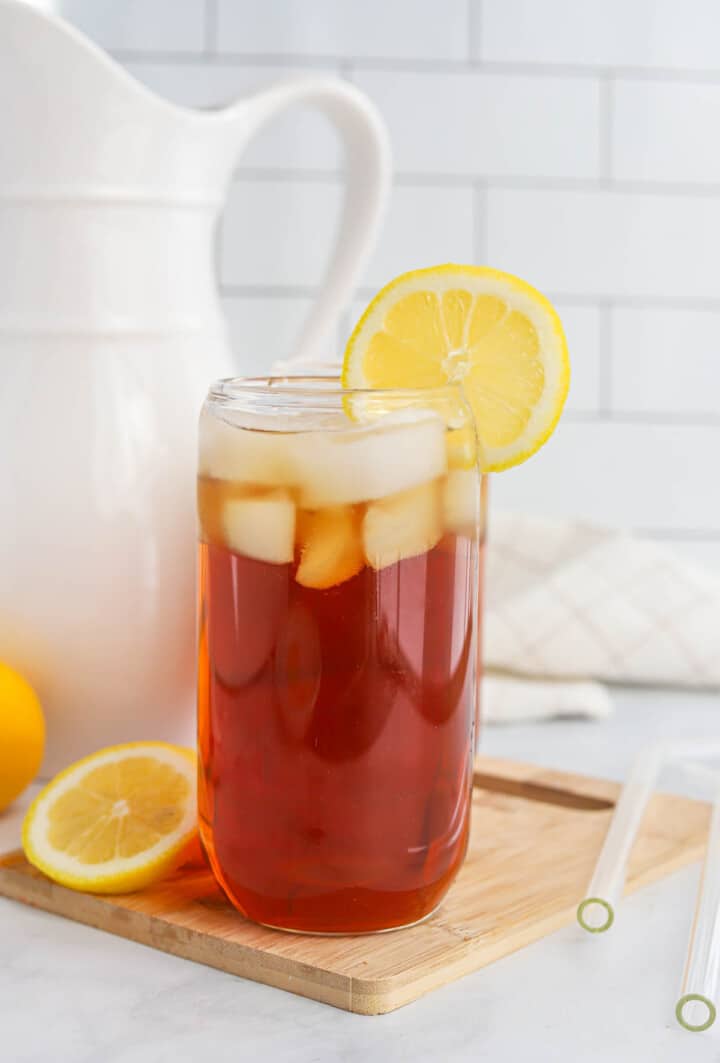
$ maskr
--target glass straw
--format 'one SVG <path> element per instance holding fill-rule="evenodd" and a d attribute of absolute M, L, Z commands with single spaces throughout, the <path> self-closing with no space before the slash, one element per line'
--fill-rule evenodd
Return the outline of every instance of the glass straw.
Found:
<path fill-rule="evenodd" d="M 680 997 L 676 1007 L 676 1019 L 687 1030 L 694 1032 L 706 1030 L 714 1023 L 716 1016 L 716 1003 L 720 971 L 720 778 L 715 774 L 715 794 L 702 876 L 699 888 Z"/>
<path fill-rule="evenodd" d="M 617 803 L 606 837 L 584 900 L 578 905 L 577 916 L 579 924 L 592 934 L 607 931 L 613 924 L 616 906 L 624 887 L 627 861 L 650 795 L 655 785 L 663 757 L 663 748 L 655 747 L 640 754 L 634 763 Z"/>
<path fill-rule="evenodd" d="M 659 772 L 665 763 L 670 760 L 697 758 L 702 759 L 720 755 L 720 741 L 713 739 L 659 743 L 642 752 L 636 759 L 619 798 L 585 898 L 577 908 L 577 918 L 580 925 L 590 933 L 606 932 L 613 924 L 616 908 L 624 888 L 628 859 L 650 796 L 655 786 Z"/>

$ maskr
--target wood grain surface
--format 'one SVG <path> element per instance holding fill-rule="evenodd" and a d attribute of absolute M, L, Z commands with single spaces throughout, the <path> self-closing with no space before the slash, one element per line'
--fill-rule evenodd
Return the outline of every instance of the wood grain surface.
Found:
<path fill-rule="evenodd" d="M 607 781 L 542 769 L 509 761 L 479 758 L 476 767 L 470 847 L 463 869 L 440 909 L 427 922 L 407 930 L 352 937 L 318 937 L 273 931 L 248 922 L 228 904 L 206 868 L 186 867 L 156 886 L 135 894 L 107 897 L 89 895 L 58 886 L 30 867 L 19 852 L 0 858 L 0 894 L 158 949 L 354 1012 L 371 1015 L 388 1012 L 528 944 L 571 921 L 588 882 L 611 815 L 619 785 Z M 651 801 L 632 855 L 627 887 L 631 891 L 702 856 L 709 817 L 708 805 L 690 799 L 658 794 Z"/>

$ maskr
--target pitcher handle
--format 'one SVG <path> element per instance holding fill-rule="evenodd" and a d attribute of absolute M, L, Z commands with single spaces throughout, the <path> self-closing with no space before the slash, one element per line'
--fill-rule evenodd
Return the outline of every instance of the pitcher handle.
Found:
<path fill-rule="evenodd" d="M 323 344 L 347 302 L 375 243 L 387 202 L 391 176 L 391 154 L 386 127 L 374 105 L 355 87 L 337 79 L 319 78 L 282 82 L 244 103 L 251 104 L 251 134 L 287 107 L 297 103 L 315 106 L 331 120 L 344 143 L 346 171 L 346 191 L 343 214 L 328 267 L 322 294 L 311 309 L 303 326 L 295 354 L 282 363 L 285 368 L 326 360 L 323 356 Z"/>

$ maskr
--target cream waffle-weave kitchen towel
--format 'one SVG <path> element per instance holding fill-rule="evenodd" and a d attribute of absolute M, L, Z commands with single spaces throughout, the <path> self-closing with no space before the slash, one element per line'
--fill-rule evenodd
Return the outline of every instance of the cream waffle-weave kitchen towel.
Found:
<path fill-rule="evenodd" d="M 483 717 L 492 722 L 563 715 L 604 716 L 611 711 L 611 702 L 602 682 L 713 688 L 720 688 L 720 575 L 693 564 L 662 544 L 587 524 L 492 512 L 486 561 L 484 654 L 487 678 L 483 690 Z"/>

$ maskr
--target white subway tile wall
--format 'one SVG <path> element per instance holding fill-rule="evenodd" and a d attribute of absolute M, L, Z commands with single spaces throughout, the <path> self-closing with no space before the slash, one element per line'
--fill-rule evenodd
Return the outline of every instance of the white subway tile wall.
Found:
<path fill-rule="evenodd" d="M 137 77 L 161 95 L 188 106 L 214 106 L 261 89 L 279 78 L 322 74 L 347 78 L 370 95 L 386 119 L 393 140 L 396 180 L 385 229 L 353 302 L 338 328 L 336 348 L 373 290 L 403 269 L 448 260 L 487 262 L 525 276 L 553 298 L 566 325 L 573 361 L 573 380 L 564 424 L 542 454 L 525 467 L 496 478 L 492 491 L 496 505 L 587 518 L 636 529 L 671 543 L 702 564 L 720 568 L 720 339 L 720 137 L 720 2 L 714 0 L 340 0 L 59 0 L 62 12 L 116 56 Z M 299 108 L 256 136 L 239 163 L 221 228 L 218 261 L 223 298 L 240 372 L 260 372 L 289 354 L 306 312 L 320 289 L 342 201 L 342 157 L 333 133 L 323 117 Z"/>
<path fill-rule="evenodd" d="M 64 16 L 103 46 L 110 49 L 158 50 L 170 54 L 184 53 L 203 54 L 206 44 L 205 21 L 207 12 L 204 0 L 122 0 L 122 4 L 114 0 L 62 0 L 57 7 Z"/>
<path fill-rule="evenodd" d="M 611 68 L 712 70 L 718 67 L 717 39 L 718 29 L 717 0 L 481 0 L 482 12 L 473 29 L 474 54 L 486 60 L 501 62 L 539 63 Z"/>
<path fill-rule="evenodd" d="M 496 477 L 491 488 L 494 500 L 510 509 L 526 509 L 564 517 L 579 514 L 588 519 L 614 525 L 668 531 L 680 535 L 688 530 L 688 512 L 699 527 L 714 529 L 720 527 L 720 493 L 716 477 L 709 481 L 708 474 L 717 463 L 718 429 L 711 425 L 616 419 L 610 431 L 603 422 L 577 423 L 568 418 L 560 424 L 543 452 L 543 456 Z M 709 462 L 702 455 L 712 455 Z"/>
<path fill-rule="evenodd" d="M 357 72 L 352 80 L 374 100 L 389 126 L 396 167 L 400 173 L 473 177 L 519 176 L 593 178 L 599 173 L 600 88 L 595 79 L 579 78 L 512 76 L 477 72 L 447 73 L 441 76 L 412 72 L 370 70 Z"/>
<path fill-rule="evenodd" d="M 469 46 L 467 30 L 469 0 L 393 0 L 239 0 L 217 0 L 215 45 L 218 52 L 244 56 L 271 55 L 354 58 L 358 56 L 383 59 L 436 59 L 463 60 L 467 58 Z"/>
<path fill-rule="evenodd" d="M 223 284 L 231 288 L 281 286 L 320 287 L 329 248 L 339 220 L 343 187 L 337 181 L 317 180 L 309 184 L 267 179 L 238 179 L 231 189 L 220 239 L 220 274 Z"/>
<path fill-rule="evenodd" d="M 717 250 L 720 245 L 720 198 L 667 194 L 658 189 L 642 192 L 607 189 L 488 189 L 487 256 L 496 266 L 516 272 L 548 291 L 578 296 L 611 299 L 713 299 L 720 296 Z"/>
<path fill-rule="evenodd" d="M 720 128 L 720 84 L 704 84 L 618 79 L 613 86 L 613 107 L 615 115 L 612 130 L 612 154 L 616 178 L 640 181 L 654 181 L 661 175 L 662 181 L 703 185 L 720 185 L 720 153 L 714 131 Z"/>
<path fill-rule="evenodd" d="M 400 185 L 393 189 L 386 223 L 366 273 L 365 284 L 377 289 L 403 271 L 438 262 L 472 262 L 475 257 L 475 197 L 472 189 L 464 187 L 454 188 L 450 193 L 444 188 Z"/>
<path fill-rule="evenodd" d="M 619 370 L 613 374 L 611 405 L 614 410 L 630 414 L 636 411 L 655 413 L 659 415 L 683 415 L 709 418 L 717 414 L 720 406 L 720 360 L 718 354 L 718 338 L 720 334 L 720 309 L 687 310 L 663 308 L 615 307 L 611 313 L 611 347 Z"/>
<path fill-rule="evenodd" d="M 221 300 L 234 341 L 234 351 L 237 361 L 237 373 L 244 375 L 271 373 L 274 363 L 285 358 L 292 347 L 294 337 L 298 334 L 314 300 L 308 297 L 292 296 L 281 298 L 276 295 L 261 296 L 235 295 L 225 294 Z M 339 343 L 339 335 L 334 339 Z"/>

